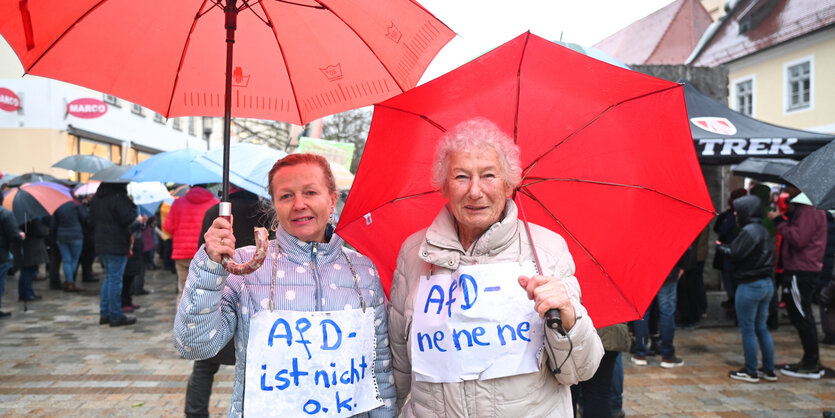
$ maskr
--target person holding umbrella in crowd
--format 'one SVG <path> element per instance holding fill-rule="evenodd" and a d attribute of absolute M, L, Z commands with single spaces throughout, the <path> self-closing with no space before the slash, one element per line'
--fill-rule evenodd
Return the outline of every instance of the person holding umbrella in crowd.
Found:
<path fill-rule="evenodd" d="M 17 245 L 25 239 L 25 233 L 19 230 L 16 219 L 10 210 L 2 206 L 3 200 L 3 193 L 0 193 L 0 302 L 2 302 L 2 297 L 4 293 L 7 276 L 13 265 L 13 261 L 10 256 L 10 252 L 13 245 Z M 0 318 L 10 317 L 11 313 L 0 311 Z"/>
<path fill-rule="evenodd" d="M 275 239 L 268 241 L 265 234 L 256 240 L 256 247 L 237 248 L 232 223 L 222 217 L 216 218 L 204 236 L 205 241 L 193 258 L 174 324 L 175 346 L 186 359 L 206 359 L 214 356 L 233 338 L 236 345 L 235 381 L 229 416 L 257 415 L 267 407 L 273 412 L 289 410 L 288 414 L 301 415 L 299 408 L 323 408 L 313 397 L 336 385 L 340 389 L 336 397 L 353 398 L 350 409 L 355 416 L 390 417 L 395 415 L 395 397 L 388 340 L 385 296 L 374 263 L 359 253 L 343 248 L 343 240 L 334 233 L 329 221 L 338 198 L 335 181 L 325 157 L 311 154 L 293 154 L 278 160 L 270 171 L 268 188 L 277 221 L 274 225 Z M 319 348 L 320 344 L 309 344 L 321 321 L 333 324 L 351 322 L 357 328 L 340 339 L 342 346 L 351 346 L 351 365 L 363 368 L 330 381 L 328 372 L 324 372 L 327 383 L 314 385 L 314 372 L 299 370 L 315 358 L 326 368 L 344 364 L 346 355 Z M 239 270 L 226 256 L 237 262 L 251 258 L 254 254 L 264 261 L 259 270 L 240 269 L 241 274 L 230 274 L 224 267 Z M 280 384 L 287 371 L 264 370 L 275 362 L 291 361 L 293 377 Z M 302 356 L 289 356 L 283 350 L 270 357 L 268 349 L 290 350 L 292 345 L 301 350 Z M 321 347 L 333 347 L 326 338 Z M 268 348 L 264 341 L 275 341 Z"/>
<path fill-rule="evenodd" d="M 572 416 L 571 385 L 593 377 L 605 350 L 581 301 L 580 288 L 574 273 L 574 262 L 564 239 L 553 231 L 517 219 L 517 206 L 510 198 L 521 177 L 520 151 L 511 138 L 490 121 L 478 117 L 459 124 L 442 137 L 435 154 L 432 179 L 448 202 L 429 227 L 410 236 L 401 247 L 391 289 L 389 333 L 392 347 L 399 416 L 411 417 L 458 415 L 465 410 L 478 411 L 479 416 Z M 563 329 L 545 328 L 542 318 L 552 309 L 558 310 Z M 501 297 L 501 305 L 479 302 L 487 297 L 489 288 Z M 487 329 L 498 333 L 502 342 L 485 346 Z M 514 335 L 514 339 L 503 324 L 519 324 Z M 468 338 L 455 333 L 463 327 L 471 330 Z M 536 354 L 545 345 L 540 362 Z M 478 282 L 478 299 L 473 282 Z"/>
<path fill-rule="evenodd" d="M 760 377 L 770 381 L 776 381 L 774 358 L 774 346 L 767 324 L 770 302 L 774 291 L 773 276 L 776 255 L 769 231 L 762 223 L 763 203 L 760 198 L 754 195 L 738 197 L 733 201 L 734 215 L 740 229 L 738 235 L 730 242 L 716 241 L 717 250 L 733 261 L 733 276 L 736 286 L 734 301 L 736 314 L 742 338 L 745 361 L 742 369 L 728 373 L 731 379 L 754 383 L 758 382 Z M 762 355 L 762 370 L 758 373 L 758 342 Z"/>
<path fill-rule="evenodd" d="M 60 253 L 65 278 L 63 289 L 67 292 L 77 292 L 82 290 L 76 286 L 74 278 L 84 243 L 84 235 L 83 228 L 87 221 L 88 216 L 87 207 L 74 200 L 65 203 L 57 208 L 50 220 L 50 236 L 55 238 L 55 242 Z"/>

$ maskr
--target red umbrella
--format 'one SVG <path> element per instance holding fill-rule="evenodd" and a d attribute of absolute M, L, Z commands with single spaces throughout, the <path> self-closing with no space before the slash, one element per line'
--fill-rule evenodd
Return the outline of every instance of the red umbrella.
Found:
<path fill-rule="evenodd" d="M 584 302 L 598 327 L 640 318 L 679 256 L 715 214 L 692 144 L 681 85 L 606 64 L 528 33 L 524 34 L 452 72 L 375 106 L 368 142 L 349 197 L 336 231 L 358 250 L 374 259 L 388 287 L 402 240 L 430 224 L 445 201 L 430 183 L 430 169 L 437 138 L 460 122 L 480 115 L 494 122 L 514 138 L 522 152 L 523 181 L 513 197 L 529 221 L 556 231 L 566 239 L 576 264 Z"/>
<path fill-rule="evenodd" d="M 51 2 L 1 0 L 0 5 L 0 31 L 18 55 L 26 73 L 50 77 L 91 88 L 135 102 L 168 117 L 187 116 L 225 116 L 224 146 L 229 145 L 229 121 L 232 116 L 286 121 L 299 125 L 326 115 L 378 102 L 415 86 L 432 58 L 455 34 L 413 0 L 175 0 L 82 0 Z M 224 197 L 227 193 L 228 175 L 224 175 Z M 224 170 L 228 172 L 228 154 Z"/>

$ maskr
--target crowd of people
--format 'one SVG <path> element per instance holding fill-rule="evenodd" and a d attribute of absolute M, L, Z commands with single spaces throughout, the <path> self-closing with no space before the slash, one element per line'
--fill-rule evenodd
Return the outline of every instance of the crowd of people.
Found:
<path fill-rule="evenodd" d="M 675 352 L 675 329 L 696 327 L 708 309 L 703 276 L 709 252 L 708 230 L 696 237 L 667 276 L 641 320 L 596 329 L 584 307 L 572 256 L 562 236 L 519 219 L 511 195 L 521 178 L 518 146 L 489 120 L 472 119 L 446 133 L 437 148 L 431 176 L 446 202 L 432 222 L 402 242 L 388 300 L 375 265 L 365 255 L 347 248 L 334 230 L 333 220 L 338 194 L 331 168 L 323 156 L 294 153 L 277 161 L 269 174 L 270 202 L 232 185 L 232 216 L 222 216 L 218 198 L 200 184 L 154 214 L 140 214 L 122 183 L 103 183 L 94 194 L 64 204 L 48 219 L 34 219 L 21 226 L 6 208 L 0 210 L 0 297 L 8 274 L 18 269 L 19 300 L 27 302 L 40 299 L 31 286 L 42 264 L 48 265 L 51 288 L 78 293 L 85 282 L 93 282 L 92 263 L 97 256 L 103 268 L 99 324 L 115 327 L 135 324 L 133 295 L 144 293 L 144 270 L 164 267 L 178 276 L 174 344 L 184 358 L 194 360 L 184 408 L 187 416 L 207 416 L 214 375 L 222 364 L 234 365 L 235 377 L 229 416 L 258 415 L 262 410 L 311 412 L 346 408 L 355 416 L 414 417 L 458 415 L 547 416 L 622 416 L 624 352 L 635 366 L 648 366 L 656 354 L 659 367 L 672 369 L 686 364 Z M 800 191 L 790 186 L 774 193 L 764 184 L 732 192 L 729 207 L 712 224 L 716 236 L 713 267 L 721 274 L 726 314 L 736 320 L 742 339 L 743 367 L 728 373 L 730 379 L 749 383 L 778 380 L 778 374 L 809 379 L 821 379 L 820 344 L 835 344 L 835 288 L 831 279 L 835 252 L 835 222 L 832 213 L 793 201 Z M 770 330 L 777 326 L 782 307 L 786 311 L 804 351 L 801 360 L 777 368 Z M 468 300 L 468 277 L 486 287 L 512 276 L 514 286 L 501 286 L 505 310 Z M 225 266 L 257 259 L 261 267 L 231 274 Z M 546 327 L 544 317 L 555 310 L 561 320 L 559 327 Z M 819 304 L 823 335 L 820 341 L 812 304 Z M 252 235 L 255 227 L 268 228 L 269 236 L 261 241 Z"/>

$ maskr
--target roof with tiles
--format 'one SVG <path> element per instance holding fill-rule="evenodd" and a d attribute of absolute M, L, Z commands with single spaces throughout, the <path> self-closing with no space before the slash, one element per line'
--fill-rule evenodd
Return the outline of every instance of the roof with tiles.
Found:
<path fill-rule="evenodd" d="M 707 11 L 698 0 L 677 0 L 597 43 L 595 47 L 608 53 L 628 65 L 652 64 L 663 65 L 682 64 L 690 55 L 704 33 L 713 21 Z"/>
<path fill-rule="evenodd" d="M 741 0 L 736 4 L 713 36 L 697 54 L 691 63 L 697 66 L 714 66 L 727 63 L 835 24 L 835 0 Z"/>

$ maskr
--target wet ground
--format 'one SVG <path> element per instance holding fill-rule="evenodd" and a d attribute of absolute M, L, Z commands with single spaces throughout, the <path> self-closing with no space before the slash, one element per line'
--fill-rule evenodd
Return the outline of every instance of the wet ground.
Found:
<path fill-rule="evenodd" d="M 17 283 L 15 278 L 8 279 L 1 309 L 14 313 L 0 322 L 0 416 L 182 416 L 185 390 L 192 363 L 180 358 L 171 341 L 176 294 L 176 276 L 167 270 L 148 271 L 146 288 L 153 293 L 133 298 L 141 307 L 135 314 L 138 324 L 119 328 L 98 325 L 99 310 L 98 283 L 83 283 L 84 292 L 76 294 L 48 289 L 48 281 L 35 281 L 35 290 L 44 299 L 29 303 L 25 312 L 23 303 L 17 301 Z M 820 417 L 823 410 L 835 410 L 835 373 L 830 368 L 822 380 L 808 380 L 779 376 L 778 382 L 742 383 L 727 378 L 728 371 L 740 368 L 743 362 L 741 339 L 736 328 L 725 326 L 677 330 L 675 344 L 686 365 L 672 370 L 658 367 L 659 359 L 651 357 L 648 366 L 634 366 L 624 354 L 625 374 L 624 408 L 627 416 L 662 417 L 695 416 L 704 417 Z M 801 353 L 796 333 L 790 325 L 782 325 L 774 334 L 777 364 L 798 361 Z M 233 376 L 231 367 L 224 366 L 216 377 L 211 410 L 212 416 L 225 416 L 231 395 Z M 821 345 L 823 365 L 835 366 L 835 347 Z"/>

